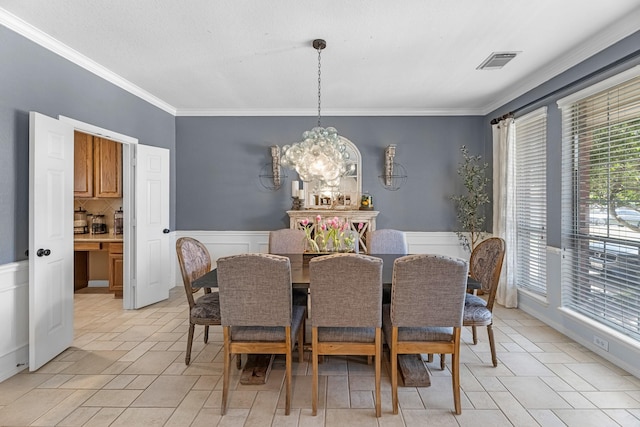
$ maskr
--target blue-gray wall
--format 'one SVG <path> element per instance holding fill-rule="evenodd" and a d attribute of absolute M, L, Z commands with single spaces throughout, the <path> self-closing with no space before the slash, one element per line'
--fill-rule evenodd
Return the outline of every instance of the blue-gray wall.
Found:
<path fill-rule="evenodd" d="M 266 191 L 260 184 L 258 176 L 264 164 L 270 162 L 269 146 L 275 144 L 282 146 L 299 140 L 304 131 L 316 125 L 315 119 L 311 117 L 176 117 L 177 147 L 176 151 L 177 183 L 177 230 L 267 230 L 288 227 L 289 221 L 285 211 L 291 208 L 290 180 L 298 179 L 295 171 L 287 170 L 288 178 L 278 191 Z M 449 197 L 462 191 L 456 171 L 461 158 L 460 147 L 466 144 L 472 154 L 492 154 L 486 151 L 482 117 L 324 117 L 322 121 L 323 126 L 335 126 L 340 134 L 353 142 L 361 152 L 363 190 L 373 195 L 375 209 L 380 211 L 377 228 L 396 228 L 408 231 L 451 231 L 457 226 L 454 206 Z M 397 144 L 395 161 L 407 168 L 408 180 L 399 191 L 383 190 L 378 177 L 382 172 L 385 146 L 393 143 Z"/>
<path fill-rule="evenodd" d="M 490 124 L 491 119 L 534 103 L 516 114 L 515 118 L 542 106 L 547 106 L 547 223 L 548 227 L 547 242 L 549 246 L 561 248 L 561 183 L 562 171 L 561 167 L 562 143 L 561 113 L 556 104 L 557 100 L 568 95 L 621 72 L 634 66 L 640 64 L 640 56 L 636 56 L 633 60 L 626 61 L 597 76 L 586 79 L 578 84 L 572 85 L 583 78 L 626 57 L 635 53 L 640 53 L 640 30 L 607 49 L 604 50 L 522 96 L 503 106 L 486 116 L 483 128 L 486 133 L 486 137 L 490 138 L 491 129 Z M 541 97 L 548 97 L 540 102 L 534 102 Z M 564 89 L 567 85 L 572 86 Z"/>
<path fill-rule="evenodd" d="M 29 111 L 36 111 L 55 118 L 62 115 L 137 138 L 143 144 L 171 149 L 171 158 L 175 159 L 175 118 L 162 110 L 119 88 L 0 25 L 0 265 L 26 259 L 25 252 L 28 247 L 28 188 L 29 166 L 28 155 L 29 125 L 28 121 Z M 175 164 L 171 166 L 171 225 L 175 224 Z"/>
<path fill-rule="evenodd" d="M 305 130 L 316 125 L 313 117 L 174 117 L 3 27 L 0 26 L 0 187 L 0 264 L 24 259 L 28 241 L 28 111 L 35 111 L 55 117 L 63 115 L 138 138 L 140 143 L 169 148 L 171 152 L 171 228 L 181 230 L 268 230 L 287 226 L 286 210 L 292 205 L 287 184 L 277 191 L 267 191 L 259 183 L 258 175 L 264 164 L 270 161 L 268 146 L 275 144 L 282 145 L 297 141 Z M 490 119 L 526 104 L 634 51 L 640 46 L 640 32 L 635 34 L 484 117 L 324 117 L 323 126 L 333 126 L 357 145 L 362 155 L 363 190 L 373 194 L 375 207 L 380 212 L 378 225 L 412 231 L 450 231 L 456 228 L 454 207 L 448 197 L 462 190 L 455 170 L 461 159 L 459 149 L 465 143 L 473 154 L 481 154 L 491 163 L 491 142 Z M 560 116 L 554 101 L 564 93 L 541 103 L 549 106 L 548 161 L 548 221 L 550 246 L 560 246 Z M 382 189 L 378 177 L 382 171 L 384 146 L 397 143 L 396 162 L 403 164 L 409 174 L 408 182 L 398 191 L 392 192 Z M 295 172 L 288 171 L 289 181 L 295 178 Z"/>

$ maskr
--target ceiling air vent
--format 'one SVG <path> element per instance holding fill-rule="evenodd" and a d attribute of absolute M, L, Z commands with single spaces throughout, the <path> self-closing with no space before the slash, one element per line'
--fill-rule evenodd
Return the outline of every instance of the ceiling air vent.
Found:
<path fill-rule="evenodd" d="M 516 56 L 520 52 L 494 52 L 484 61 L 476 68 L 479 70 L 492 70 L 499 69 L 503 67 Z"/>

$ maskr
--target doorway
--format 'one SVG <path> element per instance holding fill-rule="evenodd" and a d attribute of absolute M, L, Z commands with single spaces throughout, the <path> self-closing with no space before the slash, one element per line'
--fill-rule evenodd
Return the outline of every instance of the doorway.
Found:
<path fill-rule="evenodd" d="M 123 263 L 125 255 L 123 249 L 123 226 L 124 222 L 123 200 L 124 192 L 122 174 L 123 170 L 122 153 L 122 144 L 116 141 L 75 130 L 74 136 L 74 293 L 99 293 L 110 294 L 117 298 L 123 298 Z"/>
<path fill-rule="evenodd" d="M 111 181 L 112 184 L 100 185 L 98 194 L 106 193 L 109 197 L 95 197 L 86 202 L 96 211 L 105 215 L 104 219 L 107 231 L 105 239 L 113 237 L 108 234 L 113 221 L 113 215 L 109 218 L 106 212 L 112 211 L 117 203 L 117 209 L 121 208 L 124 214 L 123 223 L 123 230 L 130 229 L 133 196 L 135 183 L 132 177 L 131 169 L 132 159 L 132 146 L 137 146 L 138 139 L 105 129 L 64 116 L 59 116 L 59 120 L 68 124 L 74 128 L 74 133 L 79 133 L 97 140 L 107 140 L 118 145 L 120 160 L 120 180 Z M 134 298 L 129 278 L 132 274 L 133 257 L 133 245 L 128 233 L 125 232 L 115 240 L 120 240 L 120 253 L 111 250 L 117 247 L 116 242 L 107 242 L 106 245 L 88 244 L 85 248 L 91 249 L 76 257 L 74 250 L 74 271 L 79 263 L 86 266 L 93 265 L 98 266 L 97 275 L 92 275 L 91 271 L 86 271 L 87 283 L 98 292 L 102 289 L 109 289 L 114 277 L 122 277 L 121 281 L 115 286 L 118 290 L 118 297 L 122 297 L 123 309 L 133 309 L 135 305 Z M 116 295 L 115 290 L 110 290 L 106 292 Z M 82 163 L 74 162 L 74 173 L 76 166 Z M 76 284 L 74 279 L 74 288 L 83 284 Z M 113 193 L 120 189 L 120 195 Z M 74 210 L 77 208 L 74 196 Z M 93 182 L 94 190 L 97 185 Z"/>
<path fill-rule="evenodd" d="M 31 111 L 29 115 L 29 252 L 38 255 L 29 261 L 29 370 L 36 370 L 70 346 L 73 340 L 73 259 L 74 255 L 73 210 L 74 130 L 122 143 L 122 165 L 123 210 L 130 213 L 124 220 L 120 268 L 123 274 L 123 309 L 134 309 L 168 299 L 169 255 L 169 149 L 139 145 L 136 139 L 64 117 L 56 119 Z"/>

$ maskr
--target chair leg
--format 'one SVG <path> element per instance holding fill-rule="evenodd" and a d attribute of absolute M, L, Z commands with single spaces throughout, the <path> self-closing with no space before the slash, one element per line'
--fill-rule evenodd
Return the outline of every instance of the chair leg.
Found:
<path fill-rule="evenodd" d="M 190 364 L 191 352 L 192 348 L 192 344 L 194 333 L 195 325 L 192 323 L 190 323 L 189 328 L 187 342 L 187 348 L 185 358 L 185 364 L 188 365 Z"/>
<path fill-rule="evenodd" d="M 457 415 L 461 414 L 460 382 L 459 364 L 460 350 L 460 327 L 454 329 L 454 350 L 452 354 L 452 363 L 451 367 L 452 375 L 452 383 L 454 403 L 455 412 Z"/>
<path fill-rule="evenodd" d="M 318 331 L 317 327 L 312 327 L 312 415 L 315 416 L 317 415 L 318 398 Z"/>
<path fill-rule="evenodd" d="M 473 344 L 476 345 L 478 341 L 477 335 L 477 331 L 476 326 L 472 326 L 472 332 L 473 340 Z"/>
<path fill-rule="evenodd" d="M 285 415 L 289 415 L 291 406 L 292 382 L 292 350 L 293 344 L 291 340 L 291 333 L 290 326 L 285 327 L 286 343 L 286 379 L 285 377 L 286 385 L 285 412 Z"/>
<path fill-rule="evenodd" d="M 391 346 L 390 350 L 391 368 L 392 401 L 393 414 L 398 414 L 398 395 L 397 362 L 398 328 L 393 326 L 392 331 Z"/>
<path fill-rule="evenodd" d="M 498 364 L 497 359 L 495 347 L 494 337 L 492 327 L 492 325 L 488 325 L 487 328 L 489 342 L 491 351 L 492 361 L 494 367 L 497 367 Z"/>
<path fill-rule="evenodd" d="M 209 326 L 207 325 L 205 325 L 204 332 L 204 342 L 205 344 L 208 343 L 209 333 Z"/>
<path fill-rule="evenodd" d="M 236 361 L 236 367 L 238 370 L 242 369 L 242 354 L 239 353 L 235 355 Z"/>
<path fill-rule="evenodd" d="M 445 354 L 441 354 L 440 357 L 440 364 L 441 370 L 444 370 L 445 368 L 446 359 L 445 358 Z"/>
<path fill-rule="evenodd" d="M 298 342 L 298 362 L 301 363 L 304 361 L 304 352 L 305 330 L 305 320 L 303 319 L 302 323 L 299 329 L 298 334 L 297 340 Z"/>
<path fill-rule="evenodd" d="M 224 415 L 226 413 L 226 409 L 228 396 L 229 383 L 230 371 L 231 345 L 230 340 L 230 334 L 229 327 L 223 327 L 224 343 L 224 355 L 223 388 L 221 407 L 221 415 Z"/>
<path fill-rule="evenodd" d="M 427 355 L 427 361 L 428 363 L 432 363 L 434 358 L 432 354 L 431 353 Z"/>
<path fill-rule="evenodd" d="M 382 348 L 381 328 L 376 328 L 375 345 L 375 405 L 376 417 L 381 417 L 381 393 L 380 389 L 381 385 L 381 362 Z"/>

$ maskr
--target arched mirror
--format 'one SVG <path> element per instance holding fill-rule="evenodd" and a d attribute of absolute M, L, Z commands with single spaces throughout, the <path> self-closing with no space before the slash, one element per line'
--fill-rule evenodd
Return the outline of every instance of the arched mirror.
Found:
<path fill-rule="evenodd" d="M 361 156 L 359 151 L 355 144 L 345 137 L 339 136 L 340 140 L 346 146 L 346 150 L 349 154 L 348 171 L 346 175 L 341 178 L 338 186 L 329 186 L 326 182 L 319 180 L 304 182 L 305 194 L 305 207 L 309 208 L 330 209 L 358 209 L 362 191 L 361 172 Z"/>

